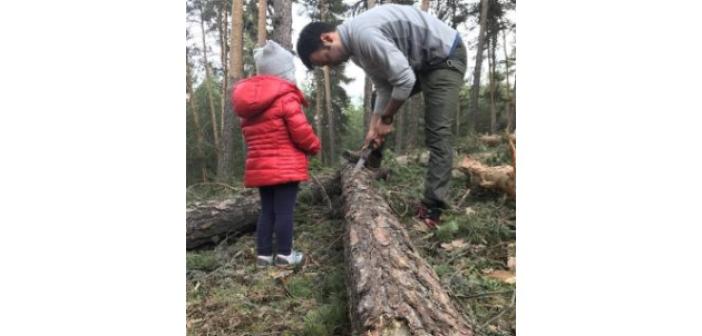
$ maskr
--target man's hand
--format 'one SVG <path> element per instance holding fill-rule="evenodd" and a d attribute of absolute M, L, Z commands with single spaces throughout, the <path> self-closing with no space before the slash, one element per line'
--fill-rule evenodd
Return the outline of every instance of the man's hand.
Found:
<path fill-rule="evenodd" d="M 389 125 L 382 122 L 380 118 L 375 119 L 373 121 L 366 136 L 365 143 L 366 146 L 370 145 L 374 147 L 380 146 L 384 141 L 384 137 L 393 131 L 393 127 L 392 124 Z"/>
<path fill-rule="evenodd" d="M 380 140 L 381 144 L 385 137 L 386 136 L 393 131 L 393 127 L 392 124 L 386 124 L 380 119 L 376 122 L 375 126 L 375 130 L 376 138 Z"/>
<path fill-rule="evenodd" d="M 373 126 L 373 124 L 371 124 L 368 131 L 364 141 L 364 147 L 366 147 L 370 145 L 375 141 L 376 137 L 375 128 L 371 126 Z"/>

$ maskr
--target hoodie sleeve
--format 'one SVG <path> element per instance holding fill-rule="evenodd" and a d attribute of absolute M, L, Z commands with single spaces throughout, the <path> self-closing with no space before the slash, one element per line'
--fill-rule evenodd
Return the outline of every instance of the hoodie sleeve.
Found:
<path fill-rule="evenodd" d="M 289 99 L 284 102 L 283 111 L 284 109 L 284 119 L 289 133 L 294 144 L 303 151 L 309 154 L 314 155 L 318 153 L 321 147 L 321 143 L 311 126 L 308 122 L 299 102 L 293 99 Z"/>
<path fill-rule="evenodd" d="M 406 100 L 410 95 L 416 81 L 416 78 L 407 58 L 397 47 L 394 43 L 380 34 L 369 31 L 362 36 L 358 38 L 363 57 L 375 64 L 375 69 L 382 69 L 379 73 L 375 73 L 371 77 L 378 88 L 378 99 L 374 113 L 381 113 L 390 98 L 402 101 Z"/>

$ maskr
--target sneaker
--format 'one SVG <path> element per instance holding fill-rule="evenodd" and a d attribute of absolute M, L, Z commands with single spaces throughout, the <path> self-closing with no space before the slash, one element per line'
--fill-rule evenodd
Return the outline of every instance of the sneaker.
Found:
<path fill-rule="evenodd" d="M 264 268 L 269 266 L 272 265 L 273 261 L 273 256 L 268 256 L 258 255 L 256 261 L 256 267 L 259 268 Z"/>
<path fill-rule="evenodd" d="M 420 203 L 417 210 L 417 217 L 428 227 L 433 230 L 437 228 L 441 223 L 440 218 L 443 211 L 439 208 L 428 208 L 422 203 Z"/>
<path fill-rule="evenodd" d="M 289 255 L 276 254 L 275 265 L 278 266 L 284 267 L 289 266 L 295 266 L 302 263 L 304 261 L 304 257 L 303 253 L 298 251 L 292 250 Z"/>

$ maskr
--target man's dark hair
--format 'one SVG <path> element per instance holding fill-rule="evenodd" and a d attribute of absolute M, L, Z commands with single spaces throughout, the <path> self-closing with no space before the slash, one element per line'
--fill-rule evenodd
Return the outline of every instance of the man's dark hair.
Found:
<path fill-rule="evenodd" d="M 300 33 L 297 42 L 297 53 L 303 63 L 309 70 L 313 69 L 310 59 L 310 55 L 322 47 L 321 34 L 335 31 L 335 26 L 325 22 L 312 22 L 305 26 Z"/>

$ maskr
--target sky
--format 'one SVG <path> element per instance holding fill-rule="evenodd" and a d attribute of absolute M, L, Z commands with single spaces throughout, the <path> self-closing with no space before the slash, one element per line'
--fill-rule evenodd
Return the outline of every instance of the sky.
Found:
<path fill-rule="evenodd" d="M 365 76 L 363 70 L 350 61 L 346 64 L 345 75 L 353 80 L 347 84 L 341 84 L 345 89 L 353 104 L 361 104 L 363 95 Z M 477 38 L 478 33 L 478 29 L 469 30 L 468 24 L 462 24 L 457 28 L 465 43 L 468 44 L 468 67 L 465 77 L 467 80 L 471 79 L 475 61 L 475 50 L 469 46 L 474 44 Z M 303 27 L 311 21 L 307 15 L 303 6 L 293 2 L 292 39 L 293 46 L 294 48 L 299 34 Z M 209 61 L 220 67 L 218 42 L 215 34 L 209 34 L 207 42 L 209 46 L 214 46 L 208 56 Z M 197 46 L 201 48 L 202 44 L 200 28 L 198 23 L 188 22 L 187 25 L 193 37 L 187 41 L 188 44 Z M 307 80 L 308 72 L 299 58 L 295 57 L 295 63 L 297 84 L 300 85 Z M 504 59 L 500 39 L 499 43 L 497 56 L 498 62 Z M 514 43 L 514 36 L 509 34 L 507 40 L 509 51 Z M 515 13 L 513 11 L 508 13 L 508 17 L 511 21 L 515 22 Z M 487 62 L 484 62 L 481 69 L 484 77 L 487 71 Z M 343 0 L 346 4 L 351 5 L 358 0 Z M 202 71 L 201 67 L 196 67 L 196 71 Z"/>

